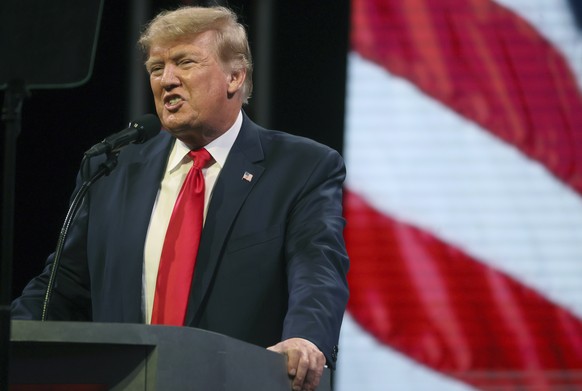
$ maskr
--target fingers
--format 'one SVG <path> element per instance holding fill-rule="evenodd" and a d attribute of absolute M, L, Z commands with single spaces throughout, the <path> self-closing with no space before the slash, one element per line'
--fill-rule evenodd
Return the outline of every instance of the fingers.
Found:
<path fill-rule="evenodd" d="M 293 350 L 288 353 L 288 372 L 293 379 L 292 387 L 294 391 L 302 390 L 303 385 L 310 367 L 310 360 L 309 355 L 299 350 Z"/>
<path fill-rule="evenodd" d="M 294 391 L 304 390 L 307 391 L 314 391 L 319 384 L 325 363 L 325 357 L 321 351 L 312 342 L 299 338 L 291 338 L 267 349 L 285 354 L 288 358 L 287 364 L 288 374 L 293 378 L 292 386 Z"/>
<path fill-rule="evenodd" d="M 323 362 L 316 360 L 315 364 L 310 365 L 305 378 L 303 385 L 304 389 L 309 390 L 315 390 L 317 387 L 319 385 L 325 363 L 325 359 L 323 359 Z"/>

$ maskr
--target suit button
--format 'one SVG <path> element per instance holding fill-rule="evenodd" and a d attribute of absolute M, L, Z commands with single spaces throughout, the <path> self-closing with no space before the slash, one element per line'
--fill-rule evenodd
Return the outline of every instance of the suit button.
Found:
<path fill-rule="evenodd" d="M 338 351 L 339 351 L 338 346 L 334 346 L 332 350 L 332 352 L 331 357 L 334 362 L 337 361 L 337 357 Z"/>

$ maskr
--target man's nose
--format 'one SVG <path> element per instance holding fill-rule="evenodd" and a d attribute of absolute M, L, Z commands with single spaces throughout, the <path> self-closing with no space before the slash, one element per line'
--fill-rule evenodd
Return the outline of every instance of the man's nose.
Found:
<path fill-rule="evenodd" d="M 165 89 L 170 89 L 175 87 L 180 84 L 180 80 L 177 76 L 175 67 L 171 65 L 169 65 L 164 67 L 164 70 L 161 79 L 161 86 Z"/>

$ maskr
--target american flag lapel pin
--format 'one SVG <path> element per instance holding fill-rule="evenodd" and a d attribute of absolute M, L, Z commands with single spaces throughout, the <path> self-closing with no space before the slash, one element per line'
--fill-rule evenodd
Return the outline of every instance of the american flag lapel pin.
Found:
<path fill-rule="evenodd" d="M 242 179 L 248 181 L 246 182 L 251 182 L 251 181 L 253 177 L 254 176 L 250 173 L 246 171 L 245 171 L 242 177 Z"/>

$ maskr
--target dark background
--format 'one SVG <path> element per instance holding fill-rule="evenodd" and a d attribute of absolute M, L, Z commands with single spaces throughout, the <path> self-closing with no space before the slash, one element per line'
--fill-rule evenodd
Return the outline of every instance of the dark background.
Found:
<path fill-rule="evenodd" d="M 206 5 L 218 3 L 229 6 L 239 14 L 248 31 L 255 64 L 254 78 L 255 86 L 253 97 L 244 110 L 261 125 L 309 137 L 331 146 L 341 152 L 343 139 L 345 81 L 349 10 L 349 0 L 319 1 L 243 1 L 213 2 L 144 0 L 124 1 L 104 0 L 104 5 L 93 72 L 89 81 L 81 87 L 56 90 L 34 89 L 24 103 L 22 113 L 22 125 L 16 148 L 13 272 L 12 295 L 18 295 L 28 280 L 40 272 L 47 257 L 54 249 L 65 214 L 83 152 L 106 136 L 125 128 L 130 120 L 145 112 L 155 112 L 145 72 L 135 45 L 142 23 L 163 9 L 172 9 L 183 4 Z M 0 124 L 2 131 L 2 153 L 4 153 L 5 124 Z M 1 57 L 12 53 L 0 53 Z"/>

